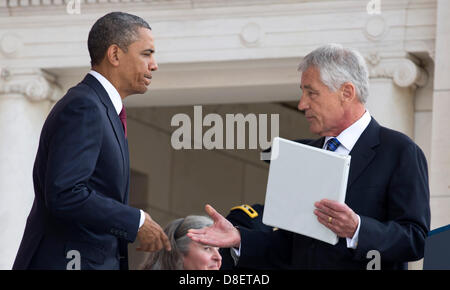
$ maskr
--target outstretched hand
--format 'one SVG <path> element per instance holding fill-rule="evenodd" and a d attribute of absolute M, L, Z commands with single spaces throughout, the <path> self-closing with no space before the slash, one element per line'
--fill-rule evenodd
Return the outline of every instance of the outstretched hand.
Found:
<path fill-rule="evenodd" d="M 187 236 L 196 242 L 207 245 L 215 247 L 226 248 L 234 247 L 239 248 L 241 240 L 240 233 L 230 222 L 221 215 L 211 206 L 207 204 L 204 209 L 214 222 L 211 226 L 200 229 L 190 229 L 187 234 Z"/>

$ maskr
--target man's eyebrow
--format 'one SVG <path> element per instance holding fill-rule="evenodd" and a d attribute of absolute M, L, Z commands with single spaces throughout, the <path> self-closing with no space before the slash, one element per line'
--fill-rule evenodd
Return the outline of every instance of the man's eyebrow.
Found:
<path fill-rule="evenodd" d="M 316 90 L 309 85 L 306 85 L 302 88 L 302 86 L 300 83 L 300 87 L 301 89 L 305 89 L 310 90 L 316 92 L 318 91 Z"/>
<path fill-rule="evenodd" d="M 143 53 L 146 52 L 155 53 L 155 50 L 153 49 L 147 49 L 142 51 Z"/>

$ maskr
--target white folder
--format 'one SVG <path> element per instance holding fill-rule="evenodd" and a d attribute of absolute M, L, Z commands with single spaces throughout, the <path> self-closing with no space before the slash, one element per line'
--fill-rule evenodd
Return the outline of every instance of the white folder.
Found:
<path fill-rule="evenodd" d="M 314 212 L 315 208 L 314 203 L 326 198 L 344 203 L 351 157 L 348 155 L 344 155 L 277 137 L 272 142 L 271 156 L 263 219 L 264 224 L 293 232 L 317 239 L 333 245 L 337 244 L 338 238 L 336 234 L 319 222 Z"/>

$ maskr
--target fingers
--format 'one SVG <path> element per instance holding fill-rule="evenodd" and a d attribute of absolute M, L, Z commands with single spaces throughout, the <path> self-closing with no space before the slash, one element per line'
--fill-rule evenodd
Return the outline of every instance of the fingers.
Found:
<path fill-rule="evenodd" d="M 196 234 L 194 235 L 206 234 L 206 228 L 203 228 L 199 229 L 190 229 L 189 228 L 188 233 Z"/>
<path fill-rule="evenodd" d="M 199 241 L 204 240 L 204 237 L 206 233 L 203 229 L 189 229 L 187 234 L 186 235 L 192 240 L 196 242 L 201 242 Z"/>
<path fill-rule="evenodd" d="M 322 224 L 336 233 L 336 231 L 341 223 L 340 223 L 339 219 L 332 217 L 331 218 L 331 223 L 330 220 L 330 216 L 323 213 L 317 210 L 314 211 L 314 212 L 318 218 L 318 221 Z"/>
<path fill-rule="evenodd" d="M 318 217 L 318 221 L 326 227 L 328 228 L 337 234 L 338 234 L 338 229 L 337 227 L 339 223 L 340 218 L 340 214 L 336 209 L 337 207 L 334 201 L 329 200 L 325 199 L 322 199 L 321 201 L 314 204 L 317 209 L 315 211 L 314 209 L 314 214 Z"/>
<path fill-rule="evenodd" d="M 161 239 L 156 239 L 155 243 L 151 243 L 150 246 L 150 251 L 160 251 L 158 250 L 162 249 L 162 243 Z"/>
<path fill-rule="evenodd" d="M 142 251 L 153 252 L 158 251 L 164 248 L 165 250 L 170 251 L 171 249 L 171 245 L 169 240 L 167 236 L 159 225 L 159 224 L 152 220 L 152 219 L 146 212 L 146 219 L 143 226 L 141 228 L 138 233 L 139 243 L 140 241 L 140 246 L 135 250 Z"/>
<path fill-rule="evenodd" d="M 151 245 L 151 251 L 158 251 L 162 249 L 163 248 L 168 251 L 172 250 L 171 249 L 170 241 L 165 233 L 159 225 L 155 223 L 156 227 L 157 225 L 156 242 L 149 245 Z"/>
<path fill-rule="evenodd" d="M 327 200 L 324 199 L 319 202 L 316 202 L 315 205 L 318 208 L 313 212 L 317 217 L 319 222 L 331 230 L 335 233 L 340 237 L 347 237 L 351 238 L 354 234 L 358 225 L 357 216 L 346 204 L 342 204 L 335 201 Z"/>
<path fill-rule="evenodd" d="M 187 236 L 192 240 L 199 243 L 210 246 L 215 247 L 221 247 L 221 243 L 218 241 L 201 234 L 196 234 L 189 232 L 188 231 Z"/>
<path fill-rule="evenodd" d="M 152 220 L 153 225 L 156 229 L 156 241 L 157 241 L 155 246 L 156 248 L 155 250 L 157 251 L 163 248 L 167 250 L 167 251 L 171 251 L 171 245 L 169 240 L 163 229 L 162 230 L 161 226 Z"/>
<path fill-rule="evenodd" d="M 338 203 L 340 202 L 324 199 L 323 198 L 320 202 L 316 202 L 314 205 L 320 212 L 328 216 L 326 218 L 331 217 L 335 219 L 343 219 L 347 216 L 351 216 L 353 212 L 346 204 Z"/>
<path fill-rule="evenodd" d="M 345 212 L 348 208 L 346 204 L 343 204 L 336 201 L 326 199 L 322 199 L 320 202 L 316 202 L 315 205 L 316 207 L 325 208 L 338 212 Z"/>
<path fill-rule="evenodd" d="M 335 221 L 339 219 L 335 216 L 332 216 L 327 213 L 321 212 L 321 211 L 316 209 L 315 211 L 314 209 L 314 214 L 320 219 L 328 223 L 329 221 L 330 216 L 332 219 L 332 221 Z"/>
<path fill-rule="evenodd" d="M 161 239 L 154 239 L 150 241 L 152 242 L 141 243 L 140 247 L 135 250 L 149 252 L 153 252 L 161 250 L 163 246 Z"/>
<path fill-rule="evenodd" d="M 169 240 L 166 234 L 163 231 L 162 241 L 163 245 L 166 250 L 167 251 L 171 251 L 171 245 Z"/>
<path fill-rule="evenodd" d="M 339 218 L 340 214 L 341 213 L 337 212 L 330 208 L 324 205 L 320 202 L 316 202 L 314 205 L 316 206 L 316 210 L 314 210 L 314 214 L 315 214 L 319 217 L 320 217 L 324 220 L 328 221 L 329 216 L 330 217 L 334 219 L 335 219 Z"/>

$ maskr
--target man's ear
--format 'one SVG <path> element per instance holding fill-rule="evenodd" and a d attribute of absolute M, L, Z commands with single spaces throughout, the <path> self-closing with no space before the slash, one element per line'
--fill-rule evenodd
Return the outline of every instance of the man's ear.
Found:
<path fill-rule="evenodd" d="M 107 50 L 106 56 L 107 60 L 112 66 L 117 67 L 119 64 L 120 55 L 122 52 L 119 46 L 115 44 L 112 44 Z"/>
<path fill-rule="evenodd" d="M 357 97 L 356 94 L 356 88 L 353 83 L 347 82 L 341 86 L 342 98 L 342 100 L 345 102 L 351 102 Z"/>

